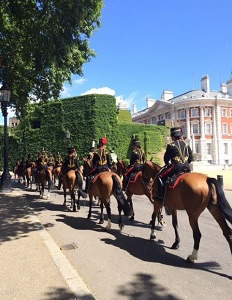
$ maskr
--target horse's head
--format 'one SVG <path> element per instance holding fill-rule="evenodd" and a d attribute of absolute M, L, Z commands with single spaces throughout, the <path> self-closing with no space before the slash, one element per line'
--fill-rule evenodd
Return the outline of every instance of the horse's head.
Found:
<path fill-rule="evenodd" d="M 92 160 L 91 160 L 87 158 L 83 158 L 83 176 L 86 177 L 89 173 L 91 169 L 92 171 L 93 167 Z"/>
<path fill-rule="evenodd" d="M 143 177 L 148 179 L 152 178 L 154 179 L 157 175 L 161 169 L 161 167 L 157 164 L 151 161 L 146 161 L 143 166 L 143 170 L 142 171 Z"/>
<path fill-rule="evenodd" d="M 127 166 L 126 165 L 126 164 L 123 159 L 118 159 L 117 162 L 116 167 L 117 165 L 117 174 L 120 176 L 124 175 L 126 171 Z"/>

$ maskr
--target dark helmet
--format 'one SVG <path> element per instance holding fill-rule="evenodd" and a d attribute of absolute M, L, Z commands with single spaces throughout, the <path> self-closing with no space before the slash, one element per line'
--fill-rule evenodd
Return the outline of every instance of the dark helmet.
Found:
<path fill-rule="evenodd" d="M 171 128 L 171 137 L 176 137 L 177 138 L 182 136 L 182 132 L 180 127 L 173 127 L 175 128 Z"/>
<path fill-rule="evenodd" d="M 68 154 L 72 154 L 77 150 L 73 147 L 69 147 L 68 150 Z"/>
<path fill-rule="evenodd" d="M 95 148 L 94 147 L 90 147 L 89 151 L 92 152 L 93 152 Z"/>
<path fill-rule="evenodd" d="M 133 140 L 133 146 L 141 147 L 141 142 L 140 141 L 136 139 L 137 140 Z"/>

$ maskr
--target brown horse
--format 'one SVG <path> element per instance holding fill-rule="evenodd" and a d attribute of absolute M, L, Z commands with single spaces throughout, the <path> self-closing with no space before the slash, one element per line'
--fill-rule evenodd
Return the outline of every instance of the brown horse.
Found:
<path fill-rule="evenodd" d="M 132 212 L 130 205 L 128 204 L 122 191 L 122 183 L 120 178 L 117 174 L 110 171 L 106 171 L 97 175 L 94 179 L 90 184 L 88 194 L 89 192 L 89 209 L 88 218 L 91 218 L 91 214 L 93 197 L 98 197 L 102 203 L 100 204 L 101 210 L 101 215 L 99 223 L 102 224 L 104 223 L 103 208 L 105 206 L 107 212 L 108 218 L 108 223 L 106 227 L 108 231 L 111 227 L 111 218 L 110 195 L 114 195 L 118 203 L 119 221 L 119 226 L 121 231 L 124 226 L 121 217 L 121 213 L 122 209 L 126 216 L 130 216 Z"/>
<path fill-rule="evenodd" d="M 134 181 L 128 183 L 125 193 L 132 209 L 133 213 L 130 219 L 133 220 L 135 216 L 133 207 L 132 196 L 135 195 L 146 195 L 152 204 L 153 204 L 152 195 L 152 189 L 151 189 L 153 181 L 151 177 L 146 180 L 146 183 L 142 176 L 142 172 L 138 172 L 134 180 Z M 122 160 L 118 160 L 117 167 L 119 174 L 124 175 L 126 171 L 127 166 L 125 162 Z M 160 225 L 165 226 L 166 224 L 163 219 L 163 217 L 160 210 L 158 217 L 158 221 Z"/>
<path fill-rule="evenodd" d="M 71 200 L 71 204 L 74 212 L 75 210 L 76 212 L 76 205 L 75 192 L 77 188 L 77 180 L 75 170 L 70 170 L 64 175 L 63 180 L 63 185 L 64 199 L 63 206 L 66 206 L 66 200 L 67 194 L 66 190 L 68 189 L 70 194 Z M 79 198 L 78 196 L 78 199 L 77 208 L 80 209 Z"/>
<path fill-rule="evenodd" d="M 232 229 L 227 224 L 226 220 L 232 224 L 232 210 L 228 202 L 225 197 L 223 189 L 220 183 L 215 178 L 211 178 L 204 174 L 192 172 L 193 173 L 186 173 L 180 176 L 179 181 L 175 187 L 176 188 L 167 188 L 164 203 L 155 200 L 157 193 L 157 185 L 155 180 L 152 191 L 152 196 L 154 200 L 154 207 L 150 239 L 156 239 L 155 228 L 155 220 L 160 208 L 164 205 L 171 211 L 172 217 L 172 222 L 175 233 L 175 241 L 171 249 L 178 249 L 180 241 L 178 230 L 177 217 L 177 210 L 186 210 L 189 218 L 189 222 L 193 232 L 194 245 L 192 253 L 187 259 L 188 262 L 193 262 L 197 260 L 201 236 L 201 233 L 198 226 L 198 219 L 201 213 L 207 208 L 221 228 L 224 236 L 228 242 L 232 254 Z M 160 166 L 152 162 L 146 162 L 143 171 L 145 177 L 150 173 L 150 176 L 157 176 L 161 169 Z"/>
<path fill-rule="evenodd" d="M 58 186 L 62 185 L 61 184 L 60 180 L 61 182 L 61 175 L 60 177 L 61 173 L 61 166 L 59 166 L 53 169 L 53 178 L 54 184 L 56 183 L 56 179 L 58 179 Z"/>
<path fill-rule="evenodd" d="M 47 199 L 49 199 L 50 195 L 51 188 L 53 187 L 52 176 L 52 168 L 48 167 L 46 170 L 46 168 L 42 168 L 39 172 L 37 178 L 38 182 L 38 187 L 40 194 L 40 198 L 44 198 L 44 192 L 46 184 L 48 183 L 48 188 Z"/>
<path fill-rule="evenodd" d="M 29 167 L 26 168 L 25 173 L 25 174 L 27 185 L 28 188 L 30 185 L 30 189 L 32 189 L 32 186 L 33 180 L 35 176 L 35 166 L 36 166 L 35 162 L 32 162 Z"/>

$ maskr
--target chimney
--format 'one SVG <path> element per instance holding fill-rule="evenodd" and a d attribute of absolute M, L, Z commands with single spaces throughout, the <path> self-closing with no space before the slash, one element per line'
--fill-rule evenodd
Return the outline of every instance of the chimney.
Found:
<path fill-rule="evenodd" d="M 137 109 L 135 104 L 133 104 L 133 114 L 137 113 Z"/>
<path fill-rule="evenodd" d="M 165 90 L 164 89 L 162 96 L 161 95 L 161 100 L 166 101 L 167 101 L 173 98 L 173 91 Z"/>
<path fill-rule="evenodd" d="M 223 83 L 221 85 L 221 92 L 225 94 L 227 94 L 227 84 Z"/>
<path fill-rule="evenodd" d="M 147 98 L 146 100 L 147 106 L 147 108 L 149 108 L 153 106 L 153 105 L 156 101 L 156 100 L 151 98 Z"/>
<path fill-rule="evenodd" d="M 209 93 L 210 91 L 210 89 L 209 76 L 207 75 L 201 78 L 201 90 L 205 92 L 205 93 Z"/>
<path fill-rule="evenodd" d="M 231 79 L 226 82 L 227 88 L 227 92 L 231 97 L 232 95 L 232 79 Z"/>

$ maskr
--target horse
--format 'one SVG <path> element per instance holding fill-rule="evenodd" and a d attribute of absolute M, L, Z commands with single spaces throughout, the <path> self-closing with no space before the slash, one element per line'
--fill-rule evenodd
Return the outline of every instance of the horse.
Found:
<path fill-rule="evenodd" d="M 111 230 L 111 218 L 110 195 L 114 195 L 118 203 L 119 221 L 118 220 L 120 230 L 122 230 L 124 226 L 123 222 L 122 224 L 121 212 L 123 209 L 124 214 L 129 217 L 132 212 L 131 208 L 124 195 L 122 191 L 122 182 L 120 178 L 117 174 L 110 171 L 105 171 L 98 174 L 90 184 L 88 192 L 89 194 L 89 207 L 88 218 L 91 218 L 91 214 L 93 197 L 98 197 L 102 203 L 100 204 L 101 210 L 101 214 L 99 223 L 102 224 L 104 223 L 103 207 L 105 206 L 107 213 L 108 218 L 108 222 L 105 230 Z"/>
<path fill-rule="evenodd" d="M 25 174 L 27 185 L 28 188 L 30 185 L 30 189 L 32 189 L 32 185 L 33 179 L 35 175 L 35 166 L 36 166 L 35 162 L 32 162 L 29 167 L 26 168 L 25 173 Z"/>
<path fill-rule="evenodd" d="M 52 185 L 53 187 L 52 176 L 52 168 L 48 167 L 47 169 L 45 168 L 43 168 L 38 172 L 37 177 L 38 182 L 37 180 L 38 187 L 40 194 L 40 198 L 44 198 L 44 191 L 47 181 L 48 183 L 48 188 L 47 199 L 51 198 L 50 197 L 50 193 Z"/>
<path fill-rule="evenodd" d="M 152 195 L 151 190 L 152 181 L 152 177 L 148 178 L 145 183 L 143 176 L 142 178 L 142 173 L 140 170 L 135 177 L 134 182 L 129 181 L 126 189 L 125 193 L 132 209 L 133 213 L 130 219 L 134 220 L 135 215 L 133 207 L 132 196 L 135 195 L 146 195 L 152 204 L 153 205 Z M 124 160 L 118 160 L 117 164 L 118 174 L 119 176 L 123 176 L 125 174 L 127 166 Z M 158 217 L 158 221 L 160 225 L 165 226 L 166 224 L 164 220 L 160 210 Z"/>
<path fill-rule="evenodd" d="M 58 186 L 62 185 L 61 184 L 61 175 L 60 177 L 61 173 L 61 166 L 58 166 L 54 168 L 53 171 L 53 176 L 54 186 L 56 182 L 56 179 L 58 179 Z"/>
<path fill-rule="evenodd" d="M 188 263 L 194 263 L 198 258 L 198 253 L 200 244 L 201 234 L 198 224 L 198 219 L 202 212 L 207 208 L 219 225 L 229 245 L 232 254 L 232 230 L 227 224 L 226 220 L 232 224 L 232 209 L 225 197 L 222 185 L 218 181 L 217 179 L 209 177 L 201 173 L 192 172 L 188 173 L 183 173 L 177 180 L 173 188 L 166 188 L 165 199 L 163 203 L 155 200 L 157 193 L 157 187 L 156 180 L 154 181 L 152 189 L 152 198 L 154 201 L 152 222 L 150 238 L 152 240 L 156 238 L 155 229 L 155 219 L 162 206 L 168 207 L 172 215 L 172 223 L 175 233 L 175 241 L 171 248 L 174 249 L 179 249 L 180 239 L 178 231 L 177 210 L 185 210 L 188 216 L 190 225 L 193 233 L 194 245 L 192 253 L 187 258 Z M 161 170 L 161 167 L 153 162 L 145 162 L 143 170 L 144 176 L 157 176 Z"/>
<path fill-rule="evenodd" d="M 66 198 L 67 194 L 66 190 L 68 189 L 70 194 L 71 200 L 71 204 L 75 213 L 76 209 L 76 206 L 75 191 L 77 188 L 77 180 L 75 170 L 69 170 L 64 176 L 62 182 L 63 182 L 63 186 L 64 198 L 63 206 L 66 206 Z M 78 210 L 80 209 L 79 198 L 78 196 L 77 208 Z"/>

